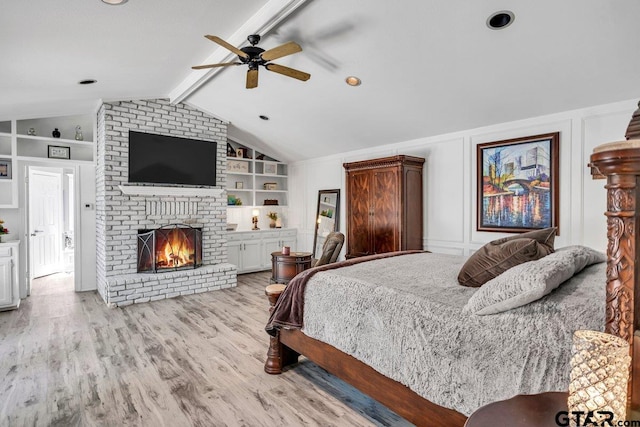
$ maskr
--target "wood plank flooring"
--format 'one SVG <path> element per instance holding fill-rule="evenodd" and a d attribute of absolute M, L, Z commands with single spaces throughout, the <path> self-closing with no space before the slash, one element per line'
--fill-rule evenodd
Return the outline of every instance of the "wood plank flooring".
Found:
<path fill-rule="evenodd" d="M 270 273 L 263 272 L 239 276 L 238 287 L 229 289 L 130 306 L 120 309 L 108 309 L 96 292 L 75 293 L 67 275 L 54 275 L 34 282 L 31 296 L 22 302 L 19 310 L 0 313 L 0 426 L 303 426 L 408 426 L 408 422 L 304 358 L 294 369 L 276 377 L 262 371 L 269 339 L 263 328 L 267 319 L 268 303 L 263 293 Z"/>

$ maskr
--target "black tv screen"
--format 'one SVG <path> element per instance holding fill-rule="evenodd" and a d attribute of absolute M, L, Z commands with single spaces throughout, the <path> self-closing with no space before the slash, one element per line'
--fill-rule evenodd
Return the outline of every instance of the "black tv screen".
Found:
<path fill-rule="evenodd" d="M 217 144 L 213 142 L 153 134 L 129 131 L 129 183 L 145 183 L 203 185 L 216 186 L 216 160 Z"/>

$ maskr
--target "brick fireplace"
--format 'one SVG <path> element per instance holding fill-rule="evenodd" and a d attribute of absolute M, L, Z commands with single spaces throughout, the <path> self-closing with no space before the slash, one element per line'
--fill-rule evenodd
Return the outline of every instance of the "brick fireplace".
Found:
<path fill-rule="evenodd" d="M 226 180 L 226 123 L 184 104 L 171 105 L 167 99 L 128 101 L 104 103 L 98 111 L 96 190 L 97 283 L 99 293 L 108 305 L 117 307 L 236 286 L 236 266 L 227 263 L 226 234 L 226 195 L 224 191 Z M 144 186 L 128 185 L 128 138 L 129 130 L 204 140 L 217 142 L 216 187 Z M 200 268 L 162 270 L 154 274 L 138 272 L 138 230 L 160 229 L 171 224 L 183 224 L 201 230 L 202 255 Z"/>

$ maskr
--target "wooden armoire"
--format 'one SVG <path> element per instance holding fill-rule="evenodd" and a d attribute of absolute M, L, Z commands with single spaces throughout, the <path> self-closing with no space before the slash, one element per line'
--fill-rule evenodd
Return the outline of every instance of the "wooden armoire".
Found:
<path fill-rule="evenodd" d="M 350 258 L 394 251 L 415 249 L 423 250 L 423 181 L 422 174 L 424 159 L 417 157 L 398 155 L 389 157 L 343 164 L 346 172 L 346 188 L 347 248 L 346 257 Z"/>

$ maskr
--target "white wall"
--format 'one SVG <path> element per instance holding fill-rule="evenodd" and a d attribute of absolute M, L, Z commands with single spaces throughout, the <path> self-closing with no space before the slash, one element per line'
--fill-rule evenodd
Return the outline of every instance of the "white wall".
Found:
<path fill-rule="evenodd" d="M 606 195 L 603 180 L 592 180 L 587 163 L 594 147 L 607 142 L 622 140 L 632 114 L 636 107 L 637 99 L 501 124 L 362 150 L 290 164 L 289 214 L 291 227 L 299 228 L 298 250 L 312 250 L 314 221 L 318 189 L 341 188 L 341 231 L 346 231 L 344 205 L 345 192 L 343 163 L 399 154 L 413 155 L 425 158 L 424 177 L 425 181 L 424 208 L 424 248 L 436 252 L 467 255 L 487 242 L 509 234 L 476 231 L 476 144 L 560 131 L 560 234 L 556 239 L 556 248 L 572 244 L 581 244 L 606 251 Z"/>
<path fill-rule="evenodd" d="M 79 274 L 81 279 L 79 285 L 76 291 L 87 291 L 97 289 L 96 278 L 96 240 L 95 236 L 96 224 L 95 208 L 96 190 L 96 174 L 94 165 L 80 165 L 77 171 L 76 180 L 76 198 L 79 194 L 80 199 L 76 203 L 80 210 L 76 212 L 79 216 L 81 240 L 77 240 L 78 232 L 76 229 L 76 245 L 80 244 L 76 249 L 76 255 L 81 254 L 76 257 L 74 268 L 75 274 Z"/>

